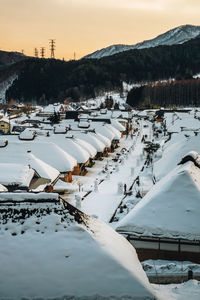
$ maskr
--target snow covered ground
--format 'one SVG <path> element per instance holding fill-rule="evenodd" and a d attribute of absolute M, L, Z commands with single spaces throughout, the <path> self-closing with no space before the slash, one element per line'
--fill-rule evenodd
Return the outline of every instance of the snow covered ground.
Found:
<path fill-rule="evenodd" d="M 190 280 L 190 281 L 182 283 L 183 284 L 176 284 L 162 285 L 152 284 L 153 289 L 159 293 L 160 293 L 163 300 L 189 300 L 187 299 L 195 300 L 199 300 L 200 298 L 200 281 L 194 280 Z"/>
<path fill-rule="evenodd" d="M 166 144 L 167 137 L 161 132 L 156 139 L 153 135 L 150 121 L 138 121 L 139 133 L 132 137 L 122 138 L 118 149 L 102 160 L 97 160 L 92 168 L 87 167 L 87 174 L 83 176 L 73 176 L 74 184 L 69 184 L 58 181 L 55 187 L 58 191 L 62 188 L 70 188 L 70 193 L 64 194 L 63 198 L 75 206 L 78 205 L 83 212 L 91 216 L 96 216 L 89 224 L 91 231 L 87 228 L 81 228 L 74 223 L 71 217 L 67 218 L 67 224 L 59 217 L 52 214 L 50 218 L 43 216 L 37 225 L 38 217 L 29 218 L 27 222 L 16 227 L 16 223 L 10 223 L 5 231 L 5 224 L 0 234 L 1 243 L 0 250 L 0 267 L 3 280 L 0 280 L 0 299 L 10 299 L 15 296 L 8 287 L 8 283 L 16 289 L 18 298 L 23 297 L 30 299 L 37 297 L 44 299 L 48 297 L 59 299 L 68 293 L 77 297 L 68 299 L 89 299 L 95 293 L 105 298 L 91 298 L 92 299 L 109 299 L 106 295 L 111 292 L 113 299 L 124 299 L 120 293 L 128 296 L 132 292 L 131 283 L 137 272 L 141 273 L 148 291 L 152 294 L 156 294 L 158 299 L 172 300 L 177 299 L 200 299 L 200 283 L 194 280 L 182 284 L 170 285 L 149 285 L 138 262 L 134 261 L 136 268 L 129 268 L 131 258 L 126 250 L 125 242 L 116 242 L 111 227 L 116 228 L 123 220 L 130 211 L 135 212 L 143 196 L 154 189 L 154 175 L 158 174 L 157 179 L 162 180 L 163 176 L 174 168 L 185 153 L 191 150 L 200 151 L 198 137 L 194 135 L 194 129 L 200 129 L 198 118 L 194 118 L 195 112 L 189 113 L 166 114 L 166 127 L 171 132 L 177 131 Z M 179 272 L 186 274 L 189 268 L 198 273 L 200 269 L 199 265 L 188 262 L 179 263 L 174 261 L 146 261 L 141 264 L 148 275 L 155 273 L 155 265 L 157 274 L 175 274 Z M 147 140 L 159 143 L 161 147 L 149 165 L 145 164 L 146 156 L 143 149 L 145 145 L 141 140 L 146 134 Z M 13 197 L 9 193 L 0 193 L 0 203 L 6 194 L 8 200 Z M 28 200 L 24 194 L 16 194 L 16 200 Z M 86 282 L 90 282 L 89 295 L 84 288 Z M 37 288 L 41 281 L 45 283 L 37 293 Z M 18 269 L 23 267 L 24 271 L 19 278 Z M 26 234 L 19 234 L 25 227 L 27 231 Z M 81 197 L 83 201 L 77 201 L 77 196 Z M 62 125 L 66 125 L 66 120 L 62 120 Z M 116 93 L 115 99 L 117 102 L 119 97 Z M 148 112 L 144 112 L 140 115 L 146 116 Z M 42 194 L 37 200 L 44 199 Z M 33 280 L 35 284 L 28 285 Z M 113 284 L 113 290 L 108 286 Z M 187 130 L 181 131 L 184 126 Z M 139 175 L 139 184 L 136 182 Z M 36 118 L 33 114 L 30 118 Z M 126 185 L 126 193 L 123 192 Z M 11 233 L 17 233 L 14 237 Z M 41 134 L 39 140 L 43 139 Z M 62 138 L 58 136 L 56 140 Z M 54 194 L 56 199 L 58 194 Z M 127 258 L 123 261 L 127 253 Z M 108 268 L 104 266 L 108 263 Z M 69 275 L 66 270 L 70 270 Z M 111 272 L 108 276 L 104 275 Z M 94 283 L 98 281 L 98 285 Z M 25 293 L 21 293 L 23 289 Z"/>

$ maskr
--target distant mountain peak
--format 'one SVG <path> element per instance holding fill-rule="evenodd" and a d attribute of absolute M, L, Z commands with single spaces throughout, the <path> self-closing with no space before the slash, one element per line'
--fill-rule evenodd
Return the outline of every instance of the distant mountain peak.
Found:
<path fill-rule="evenodd" d="M 200 26 L 191 25 L 189 24 L 185 24 L 187 25 L 182 25 L 168 31 L 164 33 L 159 35 L 155 38 L 138 43 L 134 45 L 125 45 L 121 44 L 113 45 L 107 47 L 100 50 L 95 51 L 95 52 L 84 57 L 84 58 L 91 59 L 99 59 L 106 56 L 110 56 L 115 54 L 121 52 L 127 51 L 133 49 L 138 49 L 154 47 L 162 45 L 170 45 L 181 44 L 186 42 L 192 39 L 200 36 Z"/>

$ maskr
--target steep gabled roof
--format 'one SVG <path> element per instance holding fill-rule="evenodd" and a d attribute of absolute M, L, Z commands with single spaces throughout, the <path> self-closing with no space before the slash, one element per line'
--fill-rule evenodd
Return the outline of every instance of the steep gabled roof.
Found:
<path fill-rule="evenodd" d="M 6 186 L 15 185 L 19 186 L 20 187 L 24 187 L 28 188 L 33 177 L 35 172 L 28 166 L 17 163 L 0 163 L 0 183 Z"/>
<path fill-rule="evenodd" d="M 169 142 L 168 141 L 164 147 L 164 149 L 163 154 L 161 159 L 154 163 L 154 174 L 157 180 L 161 179 L 164 176 L 170 172 L 181 160 L 185 155 L 191 151 L 195 151 L 199 152 L 200 148 L 200 140 L 199 136 L 185 137 L 184 133 L 178 133 L 180 134 L 175 134 Z"/>
<path fill-rule="evenodd" d="M 25 165 L 28 165 L 38 173 L 40 177 L 44 178 L 52 182 L 59 176 L 60 172 L 56 169 L 47 164 L 38 158 L 32 153 L 30 152 L 26 152 L 25 149 L 22 149 L 19 143 L 9 143 L 10 147 L 6 148 L 5 147 L 3 152 L 1 148 L 0 151 L 0 163 L 17 163 Z"/>
<path fill-rule="evenodd" d="M 71 216 L 67 210 L 60 209 L 59 202 L 56 206 L 56 213 L 51 203 L 47 208 L 48 212 L 39 216 L 36 208 L 33 214 L 33 209 L 38 207 L 37 204 L 29 206 L 29 217 L 20 222 L 20 213 L 14 227 L 11 221 L 6 224 L 1 224 L 0 261 L 4 263 L 1 264 L 0 281 L 0 288 L 1 292 L 0 299 L 20 299 L 24 297 L 28 298 L 59 299 L 133 299 L 155 299 L 152 289 L 137 257 L 135 250 L 125 239 L 104 223 L 85 215 L 75 210 L 71 209 Z M 16 232 L 15 236 L 10 233 Z M 24 203 L 22 208 L 26 208 Z"/>
<path fill-rule="evenodd" d="M 200 240 L 200 217 L 199 219 L 200 211 L 200 169 L 195 166 L 194 163 L 190 161 L 178 166 L 156 184 L 153 187 L 128 215 L 119 223 L 117 230 L 121 232 L 127 232 L 142 236 L 151 236 L 175 238 L 179 238 L 193 240 L 193 239 Z"/>

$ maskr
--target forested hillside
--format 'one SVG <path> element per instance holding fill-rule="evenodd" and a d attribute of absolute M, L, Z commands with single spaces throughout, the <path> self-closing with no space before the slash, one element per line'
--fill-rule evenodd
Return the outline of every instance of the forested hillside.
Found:
<path fill-rule="evenodd" d="M 133 107 L 137 107 L 140 106 L 148 108 L 155 106 L 162 106 L 166 107 L 179 106 L 191 106 L 189 105 L 200 106 L 200 80 L 198 77 L 197 79 L 179 80 L 163 82 L 151 83 L 145 86 L 142 86 L 131 90 L 128 95 L 127 99 L 127 103 Z"/>
<path fill-rule="evenodd" d="M 167 46 L 161 46 L 153 48 L 137 50 L 133 50 L 96 60 L 83 59 L 78 61 L 71 61 L 67 62 L 53 59 L 28 59 L 18 63 L 18 78 L 7 92 L 7 100 L 13 99 L 26 102 L 36 102 L 40 104 L 45 104 L 57 101 L 61 101 L 69 97 L 74 101 L 97 95 L 100 91 L 120 89 L 122 85 L 122 81 L 131 82 L 148 81 L 148 82 L 172 77 L 178 79 L 185 79 L 190 78 L 194 74 L 200 72 L 200 39 L 195 39 L 181 45 Z"/>

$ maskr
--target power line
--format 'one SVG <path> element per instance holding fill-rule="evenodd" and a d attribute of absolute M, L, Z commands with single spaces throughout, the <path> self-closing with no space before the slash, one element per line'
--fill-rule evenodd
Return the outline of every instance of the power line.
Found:
<path fill-rule="evenodd" d="M 45 56 L 45 47 L 41 47 L 40 52 L 41 58 L 44 58 Z"/>
<path fill-rule="evenodd" d="M 50 56 L 51 58 L 55 58 L 55 39 L 50 39 L 50 43 L 49 41 L 51 54 Z"/>
<path fill-rule="evenodd" d="M 38 49 L 36 48 L 34 48 L 34 55 L 37 59 L 38 57 Z"/>

